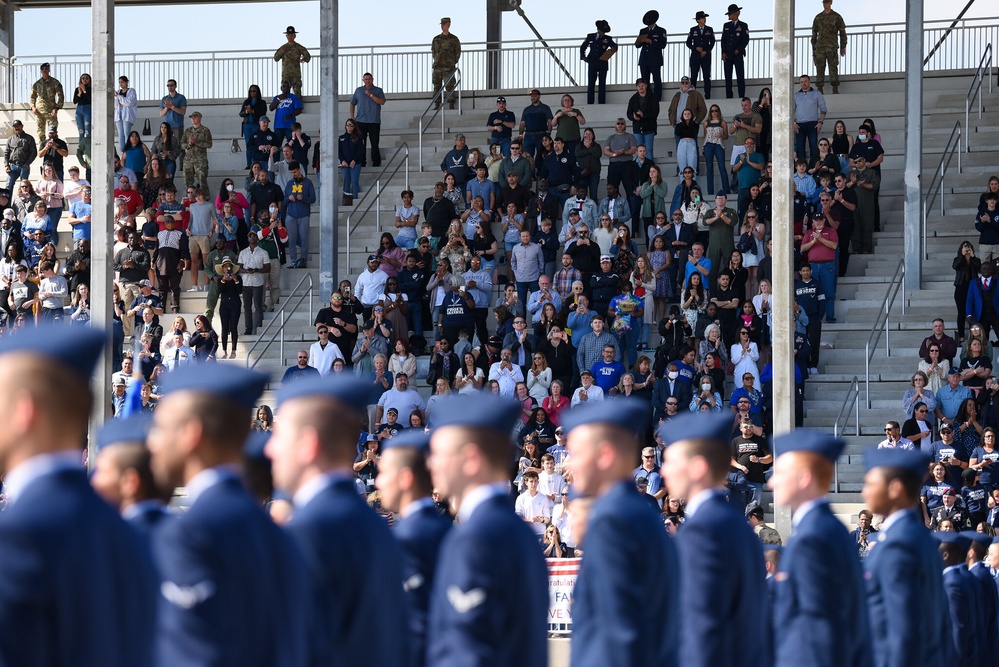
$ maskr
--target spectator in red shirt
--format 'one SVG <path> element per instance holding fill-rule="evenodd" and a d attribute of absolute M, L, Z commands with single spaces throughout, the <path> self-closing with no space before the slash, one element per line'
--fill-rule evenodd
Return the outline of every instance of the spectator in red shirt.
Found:
<path fill-rule="evenodd" d="M 822 286 L 825 297 L 825 322 L 830 323 L 836 322 L 835 315 L 835 298 L 838 272 L 837 267 L 837 249 L 839 242 L 837 232 L 826 224 L 826 216 L 820 213 L 814 217 L 811 231 L 804 234 L 801 246 L 801 251 L 811 266 L 813 274 L 818 278 Z M 829 196 L 824 194 L 821 199 L 824 211 L 830 207 Z"/>
<path fill-rule="evenodd" d="M 114 191 L 114 197 L 117 199 L 122 199 L 126 201 L 126 205 L 129 215 L 134 216 L 143 208 L 143 199 L 141 193 L 132 188 L 128 177 L 123 175 L 118 180 L 119 185 Z"/>

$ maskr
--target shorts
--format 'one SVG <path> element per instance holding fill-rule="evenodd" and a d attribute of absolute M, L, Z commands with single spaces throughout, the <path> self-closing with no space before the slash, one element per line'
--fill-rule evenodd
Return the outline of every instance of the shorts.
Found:
<path fill-rule="evenodd" d="M 207 259 L 207 257 L 212 248 L 211 241 L 211 237 L 208 235 L 191 235 L 188 239 L 190 252 L 192 256 L 194 255 L 196 250 L 200 251 L 203 258 Z"/>

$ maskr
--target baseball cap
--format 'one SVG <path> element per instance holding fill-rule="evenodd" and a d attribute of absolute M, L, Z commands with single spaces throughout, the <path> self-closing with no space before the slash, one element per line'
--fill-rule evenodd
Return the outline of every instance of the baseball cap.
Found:
<path fill-rule="evenodd" d="M 380 261 L 377 255 L 372 254 L 368 256 L 367 261 L 368 262 L 376 261 Z"/>
<path fill-rule="evenodd" d="M 690 78 L 687 76 L 683 76 L 680 81 L 682 83 L 688 83 L 690 82 Z"/>
<path fill-rule="evenodd" d="M 506 98 L 502 96 L 496 98 L 496 102 L 506 102 Z"/>

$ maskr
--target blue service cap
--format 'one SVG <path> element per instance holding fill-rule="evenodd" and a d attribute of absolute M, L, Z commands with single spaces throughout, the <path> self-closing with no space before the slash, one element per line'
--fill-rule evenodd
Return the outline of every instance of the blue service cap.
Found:
<path fill-rule="evenodd" d="M 561 424 L 566 435 L 575 427 L 593 424 L 607 424 L 623 428 L 637 434 L 642 430 L 645 424 L 649 409 L 648 402 L 632 397 L 625 398 L 611 398 L 603 401 L 589 402 L 563 414 Z"/>
<path fill-rule="evenodd" d="M 3 338 L 0 342 L 0 355 L 21 353 L 41 357 L 59 364 L 84 379 L 89 379 L 103 350 L 106 339 L 106 333 L 103 329 L 90 327 L 73 327 L 49 325 L 43 325 L 36 328 L 26 329 Z"/>
<path fill-rule="evenodd" d="M 252 409 L 263 391 L 268 379 L 266 375 L 238 366 L 226 364 L 214 364 L 210 373 L 206 373 L 201 365 L 189 365 L 175 370 L 165 375 L 161 394 L 165 396 L 176 392 L 187 391 L 206 393 L 229 400 L 242 407 Z"/>
<path fill-rule="evenodd" d="M 102 426 L 97 435 L 97 448 L 102 449 L 113 444 L 136 443 L 145 444 L 153 417 L 148 413 L 137 413 L 123 419 L 114 419 L 107 422 Z"/>
<path fill-rule="evenodd" d="M 698 411 L 682 413 L 659 427 L 657 434 L 664 442 L 667 447 L 677 442 L 686 440 L 703 439 L 714 440 L 729 444 L 733 428 L 733 417 L 729 411 L 703 413 Z"/>
<path fill-rule="evenodd" d="M 383 439 L 380 447 L 383 452 L 390 449 L 407 447 L 412 448 L 424 453 L 429 452 L 430 435 L 421 428 L 407 429 L 392 437 Z"/>
<path fill-rule="evenodd" d="M 811 452 L 819 455 L 831 462 L 835 463 L 841 454 L 846 444 L 844 440 L 827 433 L 808 428 L 798 428 L 788 433 L 777 436 L 774 440 L 773 446 L 775 457 L 785 453 L 798 451 Z"/>
<path fill-rule="evenodd" d="M 921 476 L 926 473 L 927 467 L 931 460 L 931 456 L 918 450 L 908 450 L 896 448 L 883 448 L 871 447 L 863 452 L 865 472 L 877 467 L 891 467 L 904 469 Z"/>
<path fill-rule="evenodd" d="M 254 460 L 269 461 L 269 458 L 264 454 L 264 449 L 272 434 L 267 431 L 258 430 L 256 431 L 251 431 L 244 444 L 243 453 L 246 458 Z"/>
<path fill-rule="evenodd" d="M 359 412 L 365 412 L 368 404 L 372 402 L 373 386 L 370 381 L 352 374 L 342 374 L 335 376 L 320 377 L 316 375 L 289 383 L 280 390 L 277 395 L 277 401 L 278 409 L 286 401 L 300 398 L 317 397 L 331 399 L 343 403 Z"/>
<path fill-rule="evenodd" d="M 934 538 L 941 543 L 958 545 L 960 547 L 966 549 L 970 547 L 972 542 L 971 538 L 961 532 L 947 531 L 936 531 L 931 533 Z"/>
<path fill-rule="evenodd" d="M 488 393 L 453 395 L 444 399 L 436 408 L 435 424 L 437 429 L 449 426 L 454 426 L 493 430 L 508 436 L 512 433 L 514 426 L 522 411 L 522 406 L 513 400 Z"/>
<path fill-rule="evenodd" d="M 961 531 L 961 534 L 966 536 L 973 542 L 977 542 L 986 547 L 990 546 L 995 540 L 995 538 L 984 533 L 980 533 L 974 530 Z"/>

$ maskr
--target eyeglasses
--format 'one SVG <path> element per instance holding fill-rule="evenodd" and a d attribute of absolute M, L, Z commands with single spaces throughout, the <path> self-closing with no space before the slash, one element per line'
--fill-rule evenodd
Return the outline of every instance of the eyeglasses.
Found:
<path fill-rule="evenodd" d="M 894 430 L 894 427 L 885 427 L 885 432 L 890 432 Z"/>
<path fill-rule="evenodd" d="M 750 333 L 747 331 L 739 331 L 740 335 L 747 335 Z"/>
<path fill-rule="evenodd" d="M 928 411 L 926 408 L 922 409 L 916 410 L 917 413 L 927 413 Z"/>
<path fill-rule="evenodd" d="M 328 331 L 326 330 L 321 330 L 317 333 L 320 335 L 328 335 Z"/>
<path fill-rule="evenodd" d="M 334 297 L 330 299 L 332 300 L 330 301 L 338 302 L 342 301 L 342 298 L 340 297 Z"/>
<path fill-rule="evenodd" d="M 642 455 L 642 458 L 645 459 L 652 459 L 655 457 L 652 455 Z"/>
<path fill-rule="evenodd" d="M 615 126 L 625 126 L 625 123 L 615 123 Z"/>
<path fill-rule="evenodd" d="M 373 312 L 383 312 L 383 309 L 379 308 L 375 308 L 374 310 L 373 308 Z"/>
<path fill-rule="evenodd" d="M 755 378 L 751 375 L 747 375 L 743 377 L 743 380 L 746 381 L 754 380 Z"/>
<path fill-rule="evenodd" d="M 668 401 L 667 400 L 666 405 L 678 405 L 678 402 L 676 401 Z"/>
<path fill-rule="evenodd" d="M 521 150 L 521 148 L 516 146 L 511 146 L 510 149 L 512 151 L 517 151 Z"/>

